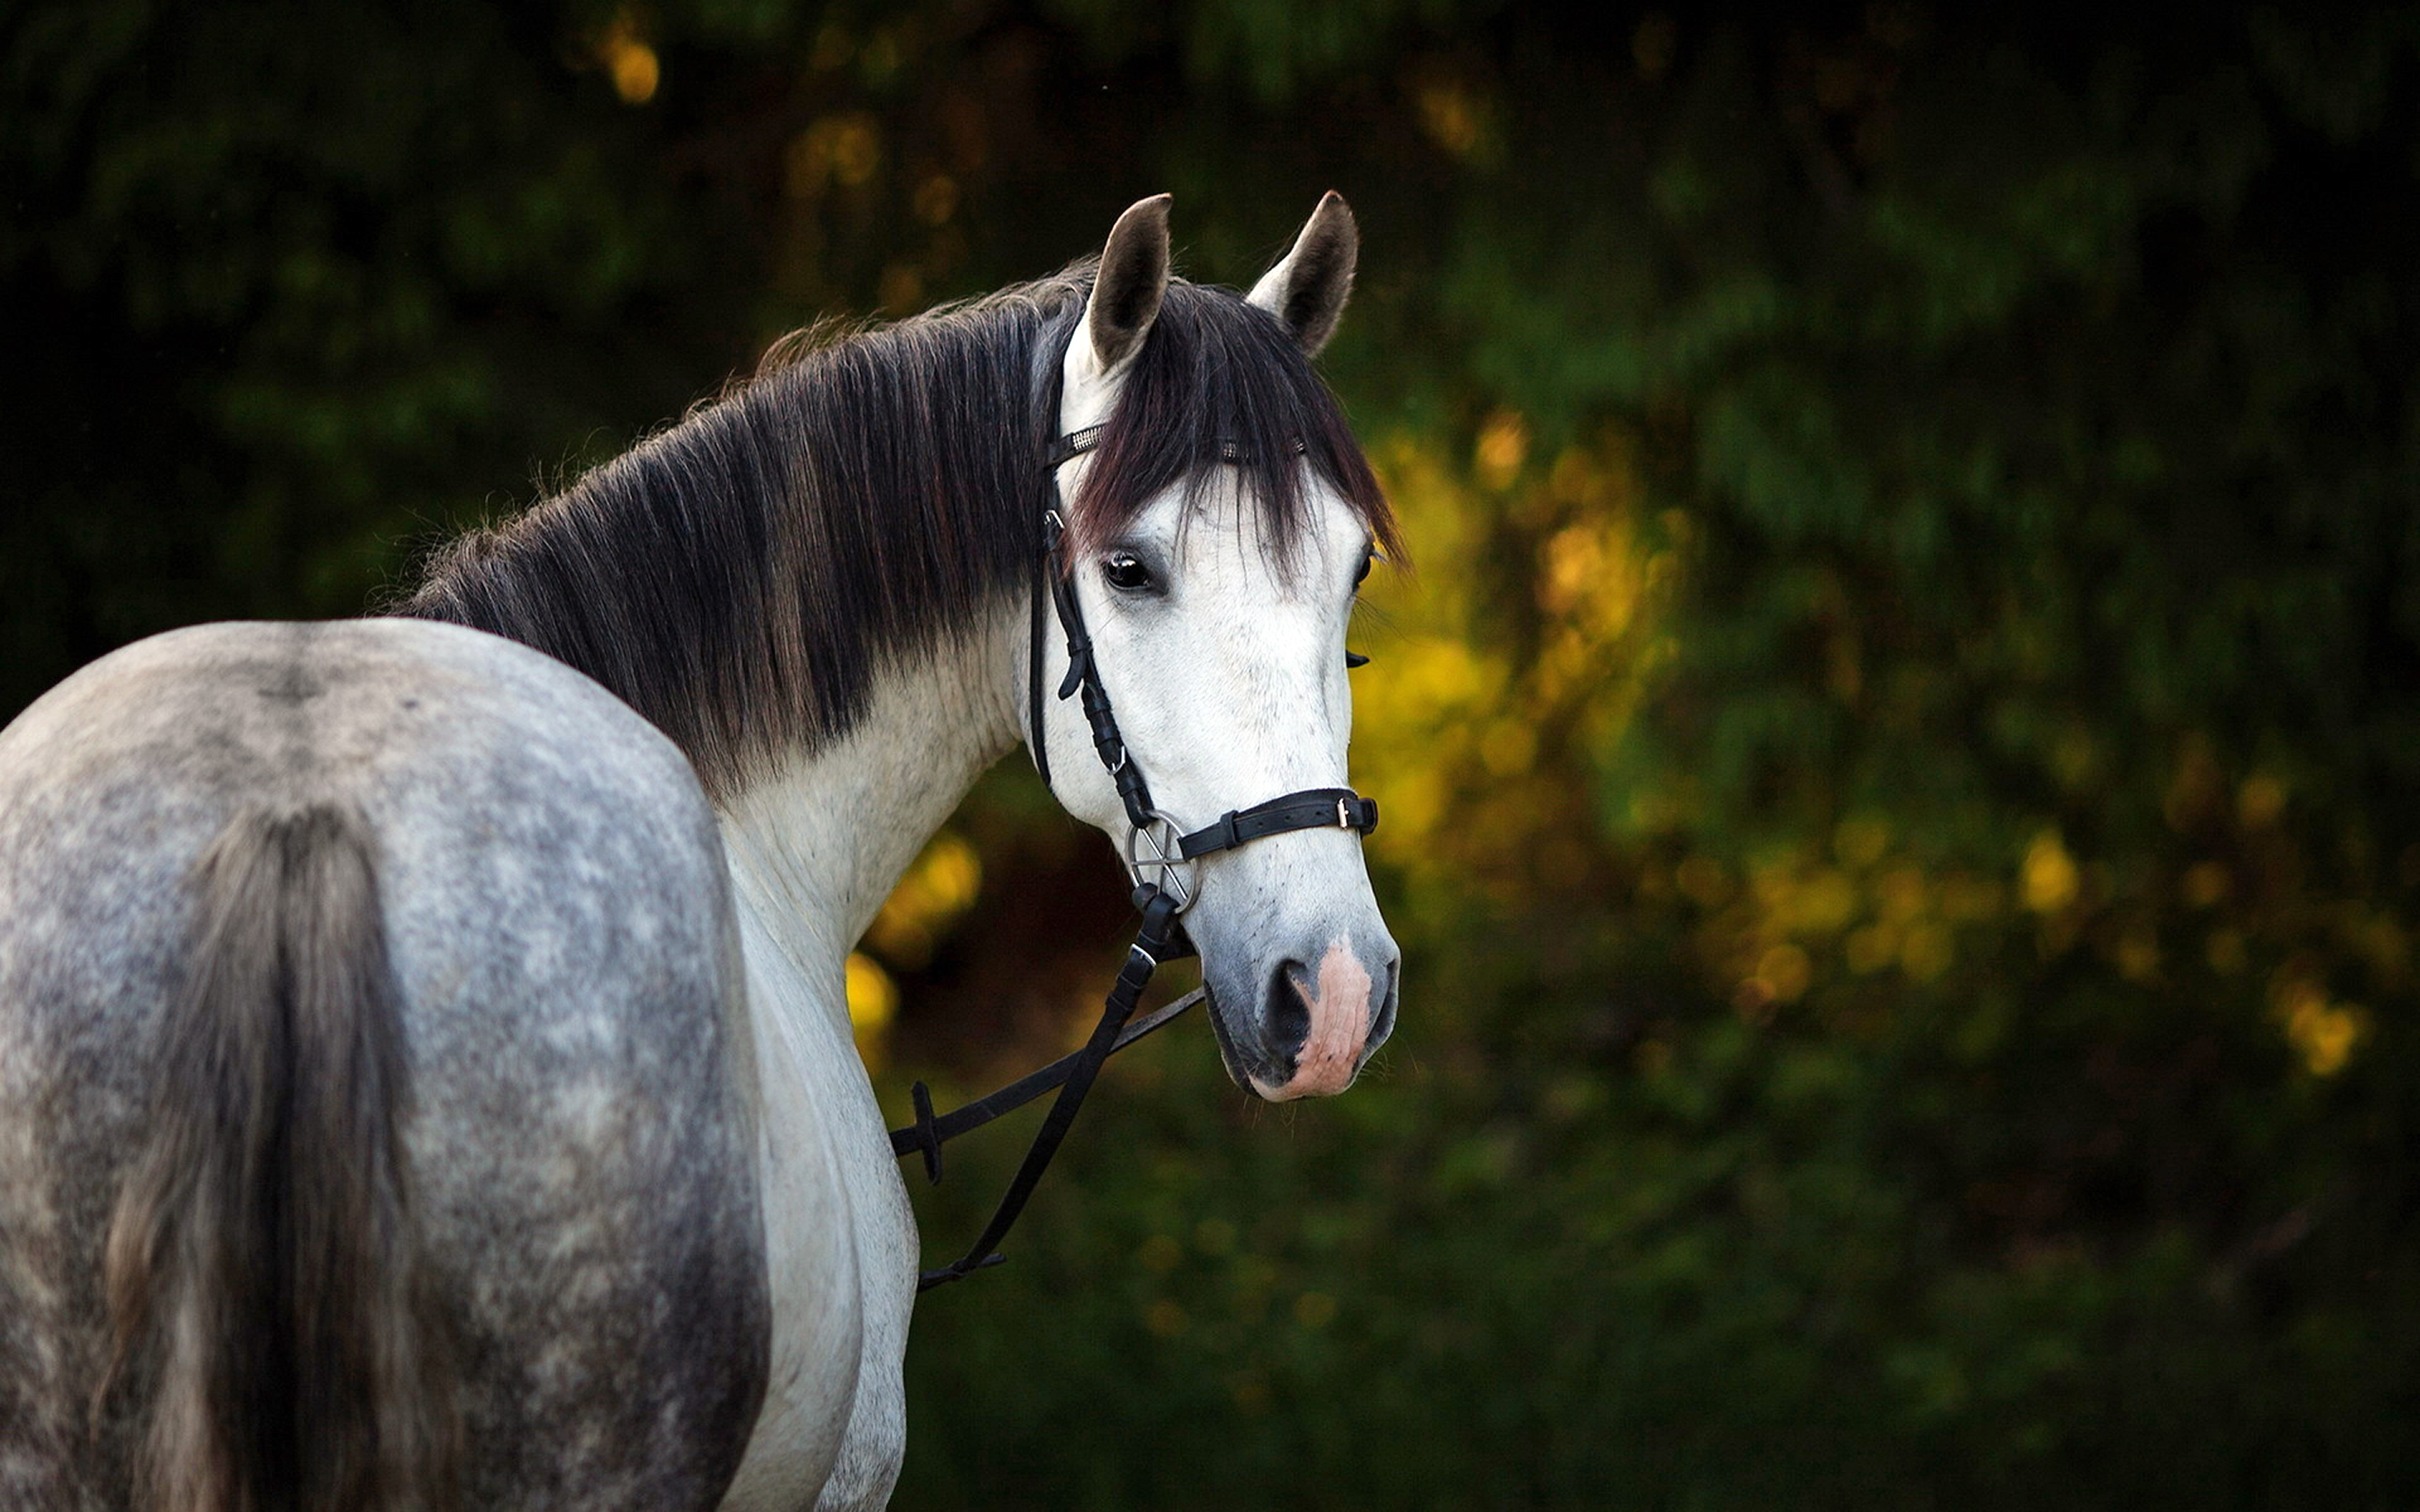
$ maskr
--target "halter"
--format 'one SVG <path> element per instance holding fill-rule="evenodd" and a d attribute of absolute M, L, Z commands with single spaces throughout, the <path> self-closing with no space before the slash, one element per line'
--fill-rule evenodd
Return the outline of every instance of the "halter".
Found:
<path fill-rule="evenodd" d="M 1030 625 L 1028 743 L 1039 775 L 1055 795 L 1048 761 L 1043 687 L 1044 595 L 1050 597 L 1065 639 L 1068 669 L 1056 692 L 1061 701 L 1079 695 L 1095 752 L 1111 778 L 1130 825 L 1125 854 L 1142 921 L 1097 1023 L 1084 1048 L 971 1104 L 937 1118 L 923 1082 L 910 1088 L 917 1122 L 891 1133 L 894 1156 L 922 1153 L 929 1180 L 941 1179 L 941 1145 L 1058 1088 L 1062 1088 L 1007 1192 L 979 1238 L 960 1260 L 920 1274 L 919 1292 L 1005 1260 L 997 1246 L 1027 1203 L 1107 1058 L 1175 1019 L 1207 995 L 1199 988 L 1128 1027 L 1127 1021 L 1159 963 L 1194 953 L 1177 918 L 1199 896 L 1186 867 L 1203 856 L 1296 830 L 1334 827 L 1367 835 L 1377 827 L 1378 805 L 1349 788 L 1301 789 L 1225 814 L 1190 833 L 1152 803 L 1148 784 L 1123 738 L 1085 625 L 1071 572 L 1061 560 L 1066 522 L 1055 502 L 1044 509 Z M 1055 482 L 1058 468 L 1096 447 L 1107 427 L 1097 424 L 1055 438 L 1045 451 L 1045 473 Z M 1222 459 L 1237 460 L 1236 442 L 1220 443 Z M 1367 661 L 1347 653 L 1348 668 Z"/>

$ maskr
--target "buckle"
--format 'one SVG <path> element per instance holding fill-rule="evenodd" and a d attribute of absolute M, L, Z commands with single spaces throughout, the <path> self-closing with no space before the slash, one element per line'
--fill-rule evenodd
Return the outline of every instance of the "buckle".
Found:
<path fill-rule="evenodd" d="M 1340 796 L 1337 801 L 1337 822 L 1340 828 L 1350 829 L 1354 827 L 1349 813 L 1349 799 Z"/>

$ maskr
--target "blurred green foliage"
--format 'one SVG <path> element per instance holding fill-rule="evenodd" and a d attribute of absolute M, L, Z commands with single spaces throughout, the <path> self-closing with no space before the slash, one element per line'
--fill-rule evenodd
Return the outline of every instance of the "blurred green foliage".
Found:
<path fill-rule="evenodd" d="M 1563 12 L 1436 1 L 836 5 L 746 0 L 518 8 L 76 1 L 0 18 L 0 270 L 12 341 L 0 553 L 0 711 L 123 640 L 200 617 L 348 612 L 401 572 L 413 544 L 614 451 L 818 315 L 922 305 L 1042 270 L 1091 247 L 1127 201 L 1170 188 L 1190 271 L 1248 281 L 1328 186 L 1349 194 L 1367 239 L 1361 290 L 1328 363 L 1410 525 L 1421 570 L 1374 594 L 1355 775 L 1389 806 L 1371 855 L 1407 957 L 1404 1026 L 1372 1079 L 1340 1103 L 1271 1110 L 1226 1088 L 1197 1029 L 1122 1060 L 1000 1271 L 926 1299 L 911 1350 L 911 1449 L 901 1505 L 2402 1506 L 2420 1502 L 2420 1166 L 2412 937 L 2420 921 L 2420 19 L 2399 8 L 2309 17 L 2224 7 L 2183 25 L 2103 8 L 1991 20 L 1915 6 Z M 1064 1037 L 1115 957 L 1109 863 L 1003 768 L 868 943 L 867 980 L 900 999 L 873 1053 L 968 1088 Z M 935 1250 L 972 1230 L 1015 1155 L 1008 1134 L 962 1154 L 923 1210 Z"/>

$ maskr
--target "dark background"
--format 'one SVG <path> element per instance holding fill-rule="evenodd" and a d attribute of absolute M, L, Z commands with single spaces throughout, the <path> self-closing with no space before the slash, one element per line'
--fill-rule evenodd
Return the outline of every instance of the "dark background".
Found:
<path fill-rule="evenodd" d="M 1331 186 L 1349 195 L 1366 236 L 1361 288 L 1326 363 L 1407 522 L 1419 569 L 1373 594 L 1355 778 L 1388 806 L 1370 855 L 1407 960 L 1403 1027 L 1373 1075 L 1342 1102 L 1273 1110 L 1245 1102 L 1191 1025 L 1120 1062 L 1001 1269 L 925 1300 L 912 1348 L 906 1506 L 2393 1507 L 2420 1503 L 2420 1182 L 2412 937 L 2420 910 L 2420 24 L 2410 10 L 2205 8 L 2184 23 L 2106 5 L 1991 22 L 1924 6 L 1552 10 L 1441 0 L 490 6 L 72 2 L 0 12 L 0 717 L 111 646 L 204 618 L 355 613 L 446 531 L 520 504 L 713 392 L 782 332 L 831 313 L 907 313 L 1092 251 L 1127 202 L 1171 189 L 1184 269 L 1248 284 Z M 1063 1045 L 1114 964 L 1123 911 L 1105 847 L 1052 811 L 1018 759 L 993 776 L 908 879 L 851 976 L 885 1096 L 916 1072 L 955 1095 Z M 970 1233 L 1015 1152 L 1004 1132 L 922 1203 L 934 1251 Z"/>

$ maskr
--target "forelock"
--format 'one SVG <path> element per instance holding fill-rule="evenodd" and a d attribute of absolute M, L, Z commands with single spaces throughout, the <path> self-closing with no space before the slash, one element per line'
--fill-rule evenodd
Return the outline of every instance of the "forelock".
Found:
<path fill-rule="evenodd" d="M 1311 484 L 1323 483 L 1342 499 L 1392 556 L 1401 554 L 1392 513 L 1340 405 L 1281 321 L 1230 290 L 1171 279 L 1156 321 L 1127 367 L 1091 465 L 1070 503 L 1070 528 L 1078 550 L 1094 548 L 1129 525 L 1146 505 L 1172 488 L 1181 488 L 1187 509 L 1203 501 L 1222 478 L 1233 479 L 1264 555 L 1281 571 L 1293 567 L 1312 518 Z"/>

